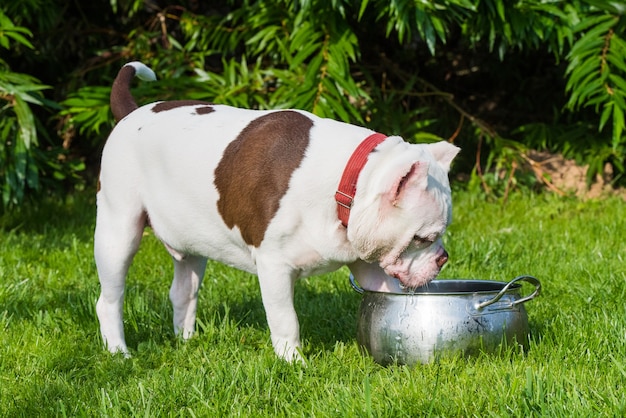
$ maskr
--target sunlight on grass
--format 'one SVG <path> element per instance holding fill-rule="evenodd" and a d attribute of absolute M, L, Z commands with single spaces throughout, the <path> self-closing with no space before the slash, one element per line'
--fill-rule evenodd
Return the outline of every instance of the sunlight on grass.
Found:
<path fill-rule="evenodd" d="M 466 358 L 445 358 L 433 364 L 410 367 L 380 367 L 361 353 L 355 340 L 356 315 L 360 298 L 348 285 L 346 270 L 300 281 L 295 290 L 307 366 L 284 364 L 273 355 L 256 277 L 210 262 L 198 312 L 198 335 L 185 344 L 174 337 L 168 291 L 173 269 L 166 252 L 152 234 L 148 232 L 128 278 L 125 312 L 127 338 L 133 357 L 127 360 L 102 350 L 94 306 L 99 290 L 92 254 L 93 198 L 80 196 L 65 202 L 46 202 L 39 210 L 29 209 L 0 220 L 0 416 L 390 416 L 623 416 L 626 412 L 626 250 L 626 203 L 616 199 L 584 202 L 547 196 L 514 194 L 506 204 L 491 203 L 464 192 L 455 192 L 454 221 L 445 239 L 451 259 L 440 275 L 446 278 L 471 278 L 507 281 L 520 274 L 535 275 L 543 284 L 542 296 L 526 304 L 531 326 L 530 344 L 526 353 L 508 348 L 499 353 Z"/>

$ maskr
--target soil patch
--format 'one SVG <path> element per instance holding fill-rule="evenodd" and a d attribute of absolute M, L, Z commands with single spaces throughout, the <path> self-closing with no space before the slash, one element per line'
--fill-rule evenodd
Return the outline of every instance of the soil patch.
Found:
<path fill-rule="evenodd" d="M 622 188 L 618 189 L 614 188 L 611 183 L 613 178 L 613 171 L 610 164 L 605 164 L 602 175 L 598 174 L 589 186 L 587 180 L 588 165 L 578 165 L 575 160 L 567 159 L 560 155 L 542 151 L 531 151 L 526 154 L 529 168 L 534 172 L 540 182 L 545 183 L 548 188 L 555 192 L 565 195 L 575 194 L 578 198 L 589 199 L 618 195 L 626 200 L 626 189 Z"/>

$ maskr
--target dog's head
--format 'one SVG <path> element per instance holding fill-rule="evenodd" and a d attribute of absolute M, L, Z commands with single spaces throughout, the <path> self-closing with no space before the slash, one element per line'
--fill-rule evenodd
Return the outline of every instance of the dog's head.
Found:
<path fill-rule="evenodd" d="M 460 149 L 446 142 L 416 145 L 407 143 L 396 137 L 390 137 L 372 153 L 359 178 L 347 232 L 349 240 L 361 259 L 371 263 L 376 262 L 382 267 L 387 275 L 397 278 L 404 287 L 413 288 L 420 286 L 435 278 L 447 260 L 448 256 L 442 245 L 441 238 L 451 220 L 451 195 L 448 174 L 451 162 Z"/>

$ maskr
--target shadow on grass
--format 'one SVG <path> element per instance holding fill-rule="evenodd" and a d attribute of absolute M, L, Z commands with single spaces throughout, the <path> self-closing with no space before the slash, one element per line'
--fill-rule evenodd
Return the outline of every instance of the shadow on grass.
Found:
<path fill-rule="evenodd" d="M 349 342 L 354 340 L 356 331 L 356 313 L 358 306 L 358 297 L 347 291 L 327 292 L 318 292 L 308 289 L 304 286 L 296 286 L 295 305 L 299 321 L 301 338 L 313 351 L 332 350 L 337 342 Z M 264 308 L 260 294 L 249 294 L 234 300 L 224 300 L 217 308 L 199 307 L 198 317 L 200 321 L 210 321 L 214 324 L 231 321 L 239 331 L 251 328 L 256 331 L 262 331 L 266 336 L 269 345 L 269 331 Z M 199 329 L 201 337 L 203 331 Z"/>
<path fill-rule="evenodd" d="M 0 230 L 6 233 L 43 235 L 50 234 L 64 235 L 75 234 L 79 239 L 91 240 L 95 223 L 96 205 L 95 190 L 86 190 L 86 191 L 69 194 L 62 198 L 57 196 L 42 199 L 36 203 L 32 202 L 25 203 L 19 209 L 15 209 L 10 212 L 0 213 Z"/>
<path fill-rule="evenodd" d="M 63 199 L 57 197 L 44 199 L 37 205 L 29 203 L 17 210 L 0 215 L 0 252 L 4 251 L 4 263 L 0 263 L 4 271 L 3 284 L 0 294 L 2 305 L 1 311 L 16 319 L 30 320 L 45 312 L 68 310 L 74 320 L 82 324 L 93 320 L 94 316 L 93 302 L 95 298 L 97 280 L 91 281 L 95 274 L 93 266 L 91 246 L 95 213 L 95 197 L 89 192 L 74 194 Z"/>
<path fill-rule="evenodd" d="M 71 285 L 61 287 L 38 289 L 41 284 L 24 281 L 5 287 L 3 296 L 4 302 L 2 309 L 11 320 L 40 321 L 42 313 L 54 314 L 65 311 L 73 323 L 83 326 L 92 324 L 95 319 L 95 302 L 97 295 L 95 287 L 87 287 L 78 289 Z"/>
<path fill-rule="evenodd" d="M 326 291 L 316 291 L 304 285 L 296 285 L 296 309 L 300 323 L 301 337 L 313 352 L 333 349 L 337 342 L 349 343 L 354 340 L 356 333 L 356 315 L 360 297 L 348 290 Z M 247 334 L 254 333 L 252 340 L 262 339 L 261 344 L 270 344 L 269 333 L 263 304 L 259 293 L 244 290 L 243 294 L 227 295 L 220 300 L 211 295 L 200 298 L 197 315 L 197 337 L 205 343 L 214 344 L 226 340 L 236 340 Z M 172 323 L 173 317 L 172 308 L 166 292 L 156 290 L 139 283 L 128 289 L 125 311 L 125 323 L 127 343 L 131 349 L 136 349 L 143 344 L 170 345 L 175 339 Z M 210 293 L 211 289 L 203 288 L 200 293 Z M 247 343 L 254 345 L 259 345 L 249 339 Z"/>

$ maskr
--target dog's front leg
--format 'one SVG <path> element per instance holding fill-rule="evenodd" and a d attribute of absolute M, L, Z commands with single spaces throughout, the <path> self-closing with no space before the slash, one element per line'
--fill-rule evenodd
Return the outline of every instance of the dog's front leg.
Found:
<path fill-rule="evenodd" d="M 294 306 L 294 293 L 295 273 L 288 266 L 264 265 L 257 261 L 258 274 L 263 304 L 265 309 L 272 342 L 275 353 L 283 359 L 290 362 L 302 359 L 300 352 L 300 342 L 298 318 Z"/>
<path fill-rule="evenodd" d="M 174 330 L 176 335 L 181 335 L 183 339 L 190 339 L 194 333 L 197 307 L 198 295 L 206 267 L 207 259 L 203 257 L 193 256 L 187 256 L 185 257 L 174 257 L 174 279 L 171 286 L 169 295 L 173 306 L 173 314 Z"/>

